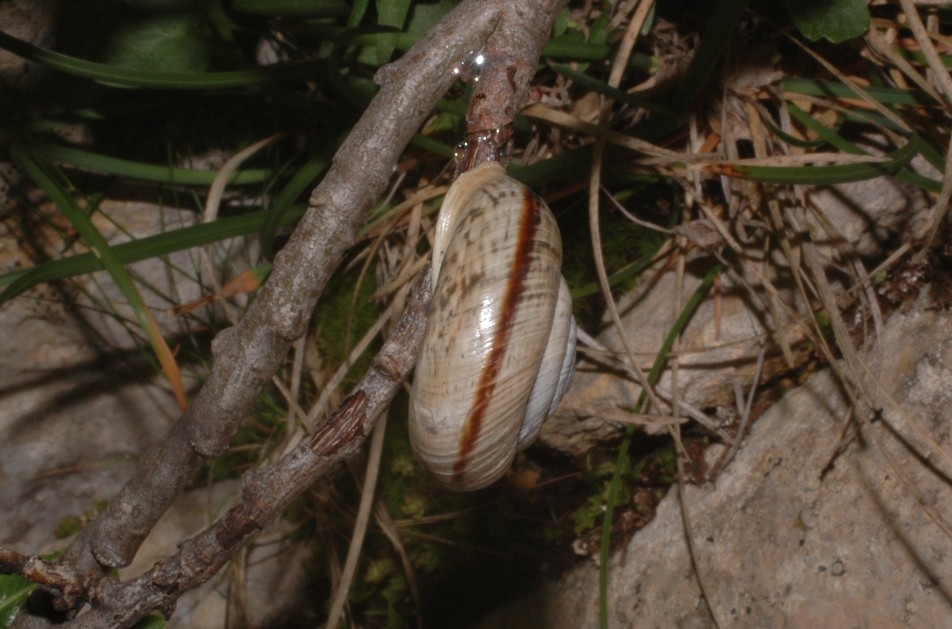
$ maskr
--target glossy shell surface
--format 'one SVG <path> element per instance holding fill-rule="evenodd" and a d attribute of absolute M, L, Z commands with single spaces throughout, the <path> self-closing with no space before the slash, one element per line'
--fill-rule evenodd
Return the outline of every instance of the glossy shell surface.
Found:
<path fill-rule="evenodd" d="M 439 216 L 433 254 L 434 293 L 423 346 L 416 369 L 410 403 L 410 436 L 413 447 L 423 464 L 443 483 L 457 489 L 470 490 L 487 486 L 505 474 L 517 450 L 528 445 L 535 437 L 543 420 L 553 411 L 569 383 L 574 368 L 575 328 L 568 289 L 560 272 L 562 250 L 559 230 L 551 211 L 537 195 L 505 173 L 502 167 L 492 161 L 460 176 L 447 193 Z"/>

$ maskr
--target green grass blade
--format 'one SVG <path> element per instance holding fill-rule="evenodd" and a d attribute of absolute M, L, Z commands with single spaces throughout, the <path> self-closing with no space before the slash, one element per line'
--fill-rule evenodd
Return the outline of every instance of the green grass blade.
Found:
<path fill-rule="evenodd" d="M 353 75 L 343 72 L 347 66 L 344 62 L 344 56 L 359 36 L 369 34 L 377 36 L 376 45 L 378 50 L 387 42 L 391 51 L 395 48 L 399 31 L 393 27 L 383 26 L 361 26 L 345 30 L 335 42 L 328 60 L 328 75 L 332 83 L 342 96 L 358 111 L 362 111 L 366 108 L 376 91 L 375 84 L 371 91 L 362 90 L 357 83 L 353 82 Z"/>
<path fill-rule="evenodd" d="M 260 231 L 268 213 L 264 210 L 236 216 L 221 218 L 214 222 L 187 227 L 117 245 L 111 248 L 115 258 L 124 265 L 194 247 L 205 245 L 228 238 L 247 235 Z M 59 260 L 48 262 L 29 269 L 0 276 L 0 286 L 5 289 L 0 295 L 0 304 L 38 285 L 103 270 L 103 263 L 93 253 L 84 253 Z M 304 212 L 304 206 L 296 206 L 283 215 L 281 225 L 290 225 L 296 222 Z"/>
<path fill-rule="evenodd" d="M 152 72 L 115 66 L 83 60 L 56 52 L 40 48 L 0 31 L 0 47 L 31 61 L 68 74 L 100 81 L 114 86 L 186 89 L 216 89 L 241 87 L 316 76 L 325 65 L 323 61 L 312 61 L 233 71 L 184 73 Z"/>
<path fill-rule="evenodd" d="M 410 0 L 376 0 L 378 26 L 393 29 L 395 34 L 402 31 L 407 20 L 411 4 Z M 381 66 L 389 61 L 396 45 L 396 36 L 394 34 L 379 38 L 377 46 L 377 61 Z"/>
<path fill-rule="evenodd" d="M 219 172 L 216 170 L 202 170 L 183 168 L 139 162 L 99 154 L 79 149 L 38 141 L 31 140 L 29 144 L 30 152 L 34 155 L 59 164 L 67 164 L 85 170 L 154 182 L 183 185 L 210 186 Z M 234 185 L 256 184 L 268 179 L 273 173 L 268 169 L 248 169 L 235 172 L 229 180 L 229 184 Z"/>
<path fill-rule="evenodd" d="M 325 150 L 310 159 L 302 166 L 274 199 L 269 210 L 266 214 L 260 230 L 260 241 L 265 259 L 274 259 L 273 242 L 277 229 L 284 224 L 285 215 L 291 208 L 296 199 L 310 186 L 327 167 L 330 162 L 330 150 L 333 146 L 325 146 Z"/>
<path fill-rule="evenodd" d="M 681 129 L 687 116 L 700 94 L 707 89 L 710 77 L 717 67 L 722 53 L 730 47 L 736 26 L 750 0 L 720 0 L 702 37 L 701 42 L 685 72 L 671 100 L 671 107 L 674 114 L 668 117 L 657 117 L 638 124 L 631 132 L 633 136 L 649 141 L 655 141 Z"/>
<path fill-rule="evenodd" d="M 445 143 L 427 136 L 416 133 L 412 139 L 412 143 L 416 146 L 423 149 L 445 158 L 452 158 L 455 153 L 455 148 Z"/>
<path fill-rule="evenodd" d="M 105 238 L 95 226 L 89 216 L 28 151 L 24 145 L 15 143 L 10 146 L 11 155 L 20 168 L 46 192 L 101 263 L 127 301 L 149 342 L 173 389 L 180 407 L 184 408 L 187 403 L 180 374 L 171 352 L 158 330 L 155 320 L 143 299 L 131 276 L 117 258 Z M 5 300 L 7 291 L 0 295 L 0 304 Z"/>
<path fill-rule="evenodd" d="M 860 95 L 848 85 L 842 83 L 793 77 L 787 77 L 782 80 L 782 86 L 785 92 L 817 97 L 829 97 L 841 99 L 861 99 Z M 910 89 L 903 89 L 871 86 L 863 88 L 865 93 L 880 103 L 891 105 L 926 106 L 938 106 L 936 102 L 924 92 Z"/>
<path fill-rule="evenodd" d="M 730 48 L 730 42 L 734 37 L 736 26 L 750 0 L 720 0 L 704 33 L 701 41 L 674 95 L 673 106 L 680 114 L 685 114 L 690 110 L 699 94 L 706 89 L 708 80 L 716 67 L 723 52 Z"/>
<path fill-rule="evenodd" d="M 820 123 L 806 112 L 793 103 L 787 103 L 788 109 L 793 118 L 815 133 L 825 142 L 845 153 L 856 154 L 867 154 L 861 148 Z M 940 192 L 942 182 L 930 179 L 915 172 L 903 165 L 896 174 L 896 178 L 931 192 Z M 924 155 L 929 151 L 935 152 L 917 135 L 913 135 L 907 145 L 913 148 L 916 152 Z M 939 155 L 939 159 L 943 162 L 942 168 L 944 171 L 944 161 Z"/>
<path fill-rule="evenodd" d="M 566 59 L 579 62 L 604 60 L 611 57 L 617 48 L 608 43 L 600 42 L 584 41 L 578 33 L 574 32 L 549 40 L 542 51 L 542 58 Z M 641 73 L 649 73 L 657 66 L 654 57 L 634 50 L 629 59 L 627 66 L 628 70 Z"/>
<path fill-rule="evenodd" d="M 351 3 L 351 10 L 346 24 L 347 28 L 353 28 L 359 25 L 363 19 L 364 15 L 365 15 L 369 4 L 369 0 L 356 0 Z"/>
<path fill-rule="evenodd" d="M 576 33 L 549 40 L 542 51 L 542 58 L 568 59 L 575 61 L 594 61 L 608 59 L 616 49 L 611 44 L 587 42 L 581 39 Z M 361 46 L 376 46 L 382 37 L 396 37 L 395 50 L 406 51 L 419 41 L 422 36 L 414 33 L 364 33 L 352 37 L 352 43 Z M 337 40 L 351 29 L 336 25 L 316 24 L 307 27 L 307 32 L 328 40 Z M 632 53 L 628 66 L 630 70 L 646 73 L 652 70 L 655 64 L 651 56 L 636 51 Z"/>
<path fill-rule="evenodd" d="M 865 180 L 885 175 L 892 175 L 908 164 L 918 152 L 916 142 L 910 140 L 904 146 L 885 156 L 883 162 L 846 164 L 780 167 L 740 164 L 728 164 L 723 167 L 711 168 L 714 173 L 760 182 L 791 185 L 795 184 L 814 185 L 819 186 Z"/>
<path fill-rule="evenodd" d="M 591 165 L 593 145 L 589 145 L 565 151 L 545 160 L 530 165 L 512 164 L 507 169 L 510 175 L 519 180 L 529 187 L 534 189 L 548 182 L 555 181 L 568 181 L 585 179 Z M 605 151 L 611 151 L 612 147 L 607 147 Z"/>

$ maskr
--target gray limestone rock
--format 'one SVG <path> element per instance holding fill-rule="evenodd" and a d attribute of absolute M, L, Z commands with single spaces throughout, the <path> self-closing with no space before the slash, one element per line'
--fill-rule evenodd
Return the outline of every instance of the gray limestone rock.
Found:
<path fill-rule="evenodd" d="M 712 606 L 723 627 L 946 627 L 952 618 L 952 539 L 937 524 L 929 510 L 948 521 L 952 518 L 952 485 L 939 471 L 942 457 L 934 453 L 929 461 L 909 449 L 913 433 L 909 420 L 925 432 L 917 437 L 925 444 L 930 438 L 946 452 L 952 449 L 952 317 L 947 313 L 896 314 L 887 324 L 883 340 L 884 384 L 902 408 L 885 408 L 880 419 L 859 431 L 847 430 L 845 445 L 824 475 L 850 408 L 832 371 L 826 369 L 788 393 L 755 423 L 739 454 L 713 486 L 689 486 L 685 495 L 694 529 L 697 564 L 709 589 Z M 610 627 L 713 627 L 688 555 L 678 499 L 673 491 L 661 502 L 654 520 L 611 557 L 611 579 L 608 599 Z M 595 627 L 598 621 L 598 568 L 588 563 L 493 617 L 495 622 L 528 614 L 549 628 Z"/>

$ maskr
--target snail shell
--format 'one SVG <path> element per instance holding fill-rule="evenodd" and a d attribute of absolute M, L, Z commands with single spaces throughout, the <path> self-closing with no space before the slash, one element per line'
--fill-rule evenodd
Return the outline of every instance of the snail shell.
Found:
<path fill-rule="evenodd" d="M 518 450 L 528 446 L 537 435 L 543 421 L 555 410 L 574 373 L 576 331 L 568 288 L 560 272 L 562 244 L 555 218 L 540 197 L 506 174 L 500 164 L 491 161 L 461 175 L 447 192 L 438 220 L 432 262 L 434 294 L 410 398 L 410 440 L 419 460 L 443 483 L 459 490 L 475 490 L 489 485 L 504 475 Z"/>

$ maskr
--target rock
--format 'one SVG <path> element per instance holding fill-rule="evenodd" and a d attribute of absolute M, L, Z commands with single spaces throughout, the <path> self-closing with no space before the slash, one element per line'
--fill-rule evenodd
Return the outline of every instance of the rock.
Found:
<path fill-rule="evenodd" d="M 952 489 L 934 465 L 915 455 L 895 434 L 910 432 L 897 410 L 887 407 L 872 427 L 848 431 L 845 446 L 823 476 L 850 408 L 833 373 L 826 369 L 786 395 L 757 421 L 734 461 L 713 486 L 689 486 L 685 492 L 694 531 L 697 565 L 709 589 L 712 605 L 722 627 L 872 627 L 945 626 L 952 615 L 952 540 L 937 526 L 914 494 L 948 522 L 952 517 Z M 712 625 L 687 553 L 678 501 L 674 491 L 660 503 L 656 518 L 613 555 L 608 605 L 610 626 L 707 628 Z M 919 427 L 946 452 L 952 449 L 952 314 L 922 312 L 896 315 L 887 324 L 883 340 L 884 384 Z M 590 563 L 571 572 L 559 582 L 547 585 L 526 603 L 542 626 L 560 628 L 597 626 L 598 569 Z M 871 431 L 883 442 L 898 468 L 890 466 Z"/>
<path fill-rule="evenodd" d="M 0 544 L 24 553 L 47 553 L 67 547 L 68 535 L 95 515 L 103 502 L 112 498 L 132 474 L 138 454 L 163 435 L 179 413 L 168 386 L 144 354 L 142 339 L 130 335 L 126 322 L 133 320 L 125 299 L 103 272 L 77 280 L 94 302 L 66 287 L 39 286 L 3 305 L 0 314 L 0 458 Z M 201 273 L 194 251 L 169 255 L 169 261 L 149 260 L 131 265 L 146 304 L 152 307 L 161 329 L 170 342 L 188 332 L 188 324 L 165 312 L 171 301 L 182 304 L 200 296 L 194 278 Z M 250 611 L 244 616 L 259 624 L 287 610 L 287 601 L 302 591 L 289 583 L 302 577 L 301 547 L 288 547 L 275 557 L 275 545 L 251 550 L 254 568 L 247 571 L 246 582 L 256 584 L 247 596 Z M 146 569 L 158 558 L 173 551 L 183 536 L 196 532 L 206 522 L 211 506 L 221 508 L 229 487 L 223 484 L 205 492 L 191 492 L 175 503 L 124 576 L 131 576 Z M 193 223 L 196 214 L 142 203 L 105 202 L 93 220 L 112 244 Z M 183 598 L 177 618 L 195 619 L 179 626 L 218 626 L 223 616 L 227 581 L 220 577 Z M 9 272 L 32 265 L 12 230 L 0 236 L 0 269 Z M 45 246 L 50 257 L 60 257 L 64 245 L 56 230 L 37 229 L 29 236 Z M 218 268 L 231 268 L 251 255 L 239 241 L 224 248 L 235 258 L 217 262 Z M 116 223 L 102 218 L 106 212 Z"/>
<path fill-rule="evenodd" d="M 19 39 L 41 47 L 49 47 L 53 39 L 54 15 L 57 3 L 53 0 L 6 0 L 0 4 L 0 30 Z M 20 86 L 35 81 L 37 66 L 14 54 L 5 50 L 0 50 L 0 85 L 9 86 Z"/>
<path fill-rule="evenodd" d="M 0 373 L 0 491 L 0 543 L 25 552 L 46 552 L 66 545 L 55 534 L 56 525 L 65 517 L 88 517 L 95 511 L 97 501 L 109 498 L 131 474 L 136 454 L 163 433 L 176 411 L 167 392 L 155 384 L 154 368 L 133 352 L 114 351 L 98 354 L 87 335 L 89 328 L 80 324 L 80 317 L 57 304 L 24 297 L 5 305 L 0 311 Z"/>
<path fill-rule="evenodd" d="M 892 177 L 879 177 L 872 179 L 813 188 L 809 189 L 809 200 L 842 237 L 841 244 L 846 243 L 860 256 L 866 258 L 882 257 L 889 250 L 890 242 L 907 242 L 922 227 L 931 204 L 928 194 L 912 185 L 904 183 Z M 941 180 L 942 175 L 922 159 L 913 160 L 913 170 L 934 180 Z M 886 140 L 881 137 L 874 137 L 860 143 L 874 154 L 881 154 L 882 150 L 871 148 L 878 143 L 880 147 Z M 823 227 L 813 218 L 810 225 L 821 241 L 825 240 Z"/>

